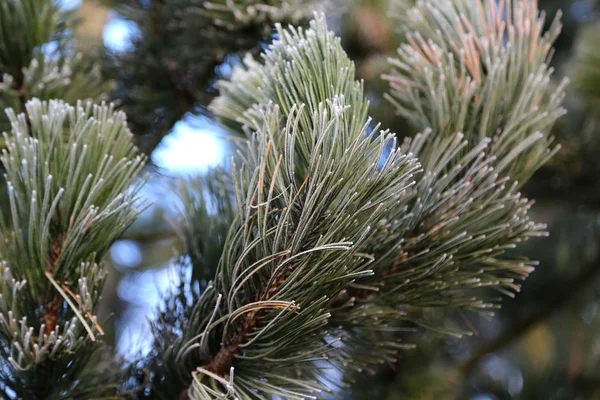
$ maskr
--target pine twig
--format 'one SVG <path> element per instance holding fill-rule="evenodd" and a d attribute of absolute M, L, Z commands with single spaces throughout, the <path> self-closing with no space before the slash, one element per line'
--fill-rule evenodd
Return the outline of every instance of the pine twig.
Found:
<path fill-rule="evenodd" d="M 27 90 L 25 82 L 25 77 L 23 71 L 18 71 L 20 72 L 16 75 L 14 77 L 16 84 L 16 89 L 19 94 L 19 99 L 21 110 L 24 114 L 29 128 L 31 129 L 31 123 L 29 117 L 28 111 L 26 107 L 26 104 L 28 100 L 26 90 Z"/>
<path fill-rule="evenodd" d="M 50 335 L 55 329 L 58 323 L 58 311 L 62 303 L 62 299 L 59 293 L 55 293 L 51 301 L 45 305 L 45 311 L 43 315 L 44 330 L 45 334 Z M 60 257 L 63 246 L 63 240 L 62 235 L 57 235 L 54 240 L 53 246 L 51 251 L 48 270 L 46 273 L 49 278 L 51 278 L 57 262 Z M 27 123 L 30 124 L 29 116 L 26 114 Z M 60 214 L 58 218 L 60 222 Z"/>

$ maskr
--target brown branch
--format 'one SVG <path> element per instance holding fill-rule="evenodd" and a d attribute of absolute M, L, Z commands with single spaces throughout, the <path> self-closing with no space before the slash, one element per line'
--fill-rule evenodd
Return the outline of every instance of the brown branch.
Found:
<path fill-rule="evenodd" d="M 209 371 L 224 377 L 229 374 L 235 356 L 239 351 L 240 345 L 244 343 L 248 335 L 265 315 L 264 309 L 247 313 L 236 331 L 232 333 L 230 339 L 226 341 L 227 345 L 221 348 L 205 367 Z M 273 278 L 273 284 L 266 286 L 270 279 L 263 285 L 261 291 L 256 298 L 257 301 L 267 301 L 276 295 L 280 287 L 287 280 L 294 270 L 296 263 L 292 262 L 289 266 L 279 271 Z M 275 257 L 269 262 L 274 262 L 277 258 L 281 257 L 281 263 L 286 261 L 289 257 L 289 250 L 284 253 Z M 302 192 L 310 178 L 310 174 L 308 174 L 297 192 L 297 196 Z M 271 143 L 269 143 L 266 152 L 265 160 L 267 158 L 271 148 Z M 260 190 L 262 191 L 264 182 L 262 175 L 261 177 L 261 186 Z M 294 231 L 293 227 L 288 234 L 291 237 Z M 273 189 L 273 184 L 269 190 L 269 196 Z M 300 208 L 302 208 L 302 204 L 300 200 Z M 280 157 L 278 164 L 282 161 Z M 291 226 L 295 226 L 293 222 Z"/>
<path fill-rule="evenodd" d="M 55 330 L 58 323 L 58 312 L 62 302 L 62 298 L 55 290 L 52 298 L 45 306 L 42 318 L 42 322 L 44 325 L 44 333 L 49 335 Z M 60 257 L 63 246 L 63 236 L 61 232 L 55 236 L 51 250 L 49 262 L 49 272 L 52 274 Z M 59 224 L 61 218 L 60 213 L 58 216 Z"/>
<path fill-rule="evenodd" d="M 31 134 L 31 123 L 26 105 L 28 99 L 27 94 L 27 90 L 24 72 L 20 71 L 13 76 L 15 83 L 15 88 L 19 94 L 19 102 L 21 107 L 21 111 L 25 116 L 26 122 Z"/>
<path fill-rule="evenodd" d="M 244 317 L 242 322 L 236 331 L 230 337 L 226 342 L 228 344 L 222 348 L 217 353 L 205 367 L 209 371 L 224 377 L 228 375 L 232 366 L 235 355 L 239 353 L 240 347 L 245 341 L 248 334 L 250 334 L 255 327 L 266 314 L 264 310 L 248 312 Z M 292 264 L 278 273 L 273 283 L 270 287 L 264 286 L 257 298 L 258 301 L 267 301 L 277 294 L 279 287 L 289 278 L 295 266 Z M 288 257 L 287 252 L 283 261 Z"/>
<path fill-rule="evenodd" d="M 495 339 L 476 352 L 473 356 L 459 367 L 459 371 L 466 376 L 481 360 L 486 355 L 500 350 L 515 341 L 526 333 L 537 324 L 549 318 L 566 305 L 589 285 L 595 282 L 600 274 L 600 263 L 597 257 L 582 270 L 584 271 L 569 282 L 564 282 L 558 290 L 545 291 L 549 293 L 546 297 L 545 301 L 540 302 L 535 312 L 518 322 L 514 326 L 502 333 Z"/>
<path fill-rule="evenodd" d="M 180 393 L 179 400 L 189 400 L 188 390 L 186 389 Z"/>
<path fill-rule="evenodd" d="M 56 328 L 58 320 L 58 311 L 62 303 L 62 299 L 60 298 L 59 294 L 55 293 L 51 301 L 46 304 L 44 308 L 43 320 L 44 328 L 44 333 L 49 336 Z"/>
<path fill-rule="evenodd" d="M 245 342 L 247 337 L 266 314 L 265 310 L 250 311 L 244 316 L 241 323 L 226 341 L 226 345 L 221 348 L 204 367 L 207 370 L 222 377 L 227 377 L 233 364 L 235 357 L 240 351 L 240 346 Z M 287 280 L 294 270 L 295 264 L 294 262 L 287 267 L 278 272 L 272 285 L 268 286 L 265 283 L 262 290 L 256 297 L 257 301 L 266 301 L 270 299 L 277 293 L 280 286 Z M 189 399 L 188 388 L 185 388 L 180 394 L 179 399 L 184 400 Z M 282 255 L 284 261 L 289 257 L 289 253 L 287 252 Z"/>

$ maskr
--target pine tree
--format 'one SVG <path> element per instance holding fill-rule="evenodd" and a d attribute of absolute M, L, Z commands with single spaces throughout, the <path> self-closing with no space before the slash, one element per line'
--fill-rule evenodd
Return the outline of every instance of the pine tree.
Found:
<path fill-rule="evenodd" d="M 0 101 L 7 109 L 2 160 L 6 181 L 6 212 L 0 223 L 2 271 L 0 286 L 0 387 L 5 398 L 40 399 L 138 398 L 189 399 L 319 398 L 327 392 L 345 393 L 357 373 L 374 372 L 377 364 L 395 362 L 399 352 L 413 346 L 402 333 L 415 326 L 461 336 L 470 332 L 447 325 L 443 316 L 458 310 L 492 317 L 501 295 L 514 296 L 537 262 L 514 256 L 510 250 L 532 237 L 546 236 L 545 225 L 529 220 L 531 202 L 518 191 L 558 150 L 550 131 L 564 110 L 561 106 L 566 83 L 551 85 L 552 45 L 561 30 L 558 18 L 544 32 L 544 17 L 533 0 L 479 0 L 394 2 L 392 17 L 407 39 L 390 60 L 388 101 L 420 133 L 411 138 L 383 129 L 372 118 L 363 83 L 355 79 L 355 66 L 319 12 L 306 24 L 315 1 L 157 1 L 130 1 L 111 3 L 124 18 L 137 22 L 141 30 L 128 51 L 108 54 L 101 71 L 91 56 L 79 55 L 73 33 L 74 17 L 52 0 L 0 0 Z M 167 295 L 152 325 L 153 350 L 128 366 L 111 359 L 95 314 L 105 278 L 105 253 L 146 205 L 138 191 L 148 175 L 142 172 L 145 157 L 183 115 L 206 108 L 238 139 L 230 169 L 220 169 L 179 187 L 181 212 L 177 227 L 186 251 L 172 262 L 181 274 L 179 286 Z M 213 83 L 217 66 L 243 55 L 230 77 Z M 343 382 L 332 378 L 330 368 L 343 372 Z M 110 97 L 117 105 L 92 104 Z"/>

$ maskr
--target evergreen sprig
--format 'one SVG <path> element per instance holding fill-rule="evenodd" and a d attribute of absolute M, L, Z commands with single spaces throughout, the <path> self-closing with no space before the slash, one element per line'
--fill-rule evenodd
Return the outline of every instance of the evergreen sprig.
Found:
<path fill-rule="evenodd" d="M 178 218 L 175 228 L 184 243 L 185 253 L 183 263 L 192 265 L 190 281 L 195 283 L 208 282 L 214 277 L 215 270 L 222 253 L 227 233 L 235 216 L 235 197 L 229 173 L 220 168 L 216 168 L 203 175 L 197 176 L 189 180 L 179 182 L 175 188 L 180 200 Z"/>
<path fill-rule="evenodd" d="M 311 350 L 308 333 L 321 332 L 321 344 L 341 339 L 327 357 L 360 370 L 374 362 L 393 361 L 396 350 L 405 347 L 392 333 L 407 320 L 428 325 L 423 316 L 433 309 L 461 309 L 487 313 L 498 304 L 493 298 L 481 298 L 487 286 L 511 297 L 536 263 L 504 254 L 530 237 L 544 236 L 544 225 L 531 222 L 527 214 L 532 203 L 521 196 L 517 189 L 552 155 L 550 129 L 564 110 L 560 107 L 564 83 L 549 93 L 551 44 L 560 30 L 557 21 L 542 35 L 543 17 L 539 17 L 534 1 L 488 3 L 448 2 L 436 3 L 421 1 L 408 11 L 405 28 L 414 33 L 399 51 L 400 58 L 391 61 L 397 69 L 386 78 L 393 84 L 390 99 L 423 132 L 399 148 L 390 143 L 392 153 L 418 154 L 424 171 L 410 170 L 417 184 L 406 188 L 395 207 L 385 207 L 376 224 L 354 250 L 372 257 L 369 274 L 361 274 L 332 292 L 317 292 L 327 296 L 312 319 L 324 325 L 304 324 L 303 329 L 287 327 L 288 310 L 306 302 L 307 293 L 295 293 L 287 303 L 263 305 L 283 307 L 284 311 L 253 310 L 249 316 L 236 321 L 245 304 L 259 307 L 250 296 L 240 303 L 227 292 L 242 296 L 246 283 L 265 300 L 271 292 L 278 300 L 279 289 L 295 283 L 296 264 L 287 277 L 271 276 L 269 266 L 287 263 L 284 247 L 266 247 L 271 253 L 259 252 L 246 271 L 252 275 L 237 288 L 238 253 L 230 254 L 236 247 L 227 242 L 214 284 L 195 308 L 205 310 L 190 321 L 190 331 L 196 323 L 206 328 L 183 334 L 185 346 L 176 353 L 189 355 L 196 347 L 201 354 L 184 369 L 200 365 L 188 394 L 193 398 L 231 397 L 252 398 L 253 391 L 302 398 L 319 387 L 305 383 L 323 379 L 314 365 L 301 367 L 302 362 L 319 360 Z M 341 149 L 370 136 L 367 129 L 352 129 L 352 122 L 365 121 L 368 106 L 359 83 L 353 83 L 354 68 L 320 18 L 307 31 L 278 28 L 279 38 L 263 56 L 262 63 L 248 56 L 227 81 L 217 83 L 221 95 L 209 106 L 212 111 L 245 132 L 250 141 L 241 165 L 255 167 L 254 174 L 237 176 L 236 191 L 242 222 L 234 239 L 242 236 L 255 252 L 269 236 L 269 212 L 259 213 L 262 204 L 275 214 L 278 227 L 282 218 L 276 211 L 294 209 L 278 186 L 281 175 L 312 177 L 311 166 L 319 136 L 292 151 L 284 140 L 281 165 L 270 153 L 279 154 L 277 131 L 291 132 L 299 138 L 315 130 L 317 116 L 339 104 L 351 106 L 352 116 L 345 125 L 354 136 L 335 135 L 324 122 L 321 129 L 345 142 Z M 305 378 L 304 384 L 282 373 L 268 373 L 270 366 L 280 371 L 289 370 L 269 353 L 253 352 L 246 342 L 259 345 L 253 334 L 262 339 L 266 334 L 274 354 L 285 349 L 287 366 L 298 362 L 296 375 Z M 296 358 L 291 343 L 269 335 L 270 329 L 302 344 L 304 358 Z M 323 258 L 319 267 L 335 276 L 329 261 Z M 246 361 L 255 367 L 249 376 L 242 367 Z M 293 225 L 290 240 L 303 231 Z M 338 258 L 333 260 L 349 268 L 353 264 Z M 266 288 L 261 286 L 261 274 L 267 273 Z M 219 340 L 210 348 L 212 330 Z M 275 315 L 256 328 L 257 314 L 260 323 L 269 315 Z M 263 222 L 253 229 L 253 215 Z M 273 235 L 280 240 L 280 228 L 273 228 Z M 293 171 L 285 160 L 294 156 Z M 270 190 L 261 197 L 267 182 L 271 182 Z M 326 232 L 335 233 L 337 226 L 327 226 Z M 361 175 L 361 182 L 369 182 L 368 175 Z M 325 291 L 327 284 L 314 282 Z M 266 131 L 272 142 L 261 137 Z M 380 161 L 387 165 L 382 150 Z"/>
<path fill-rule="evenodd" d="M 72 103 L 82 99 L 101 100 L 110 88 L 109 84 L 102 78 L 99 66 L 86 56 L 77 51 L 77 44 L 72 37 L 73 31 L 78 22 L 73 11 L 64 10 L 57 0 L 25 0 L 21 1 L 3 0 L 0 4 L 0 109 L 11 108 L 18 113 L 27 112 L 25 105 L 29 99 L 38 98 L 42 100 L 59 99 Z M 0 131 L 10 129 L 10 124 L 3 112 L 0 118 Z"/>
<path fill-rule="evenodd" d="M 0 6 L 0 70 L 11 75 L 17 75 L 42 51 L 40 45 L 56 41 L 59 46 L 68 39 L 68 32 L 74 19 L 73 13 L 62 9 L 56 0 L 24 0 L 22 1 L 1 1 Z"/>
<path fill-rule="evenodd" d="M 267 1 L 245 0 L 210 0 L 203 3 L 204 8 L 201 13 L 212 18 L 215 24 L 219 26 L 223 26 L 232 31 L 239 30 L 241 25 L 260 23 L 268 23 L 272 24 L 275 21 L 287 21 L 296 23 L 307 17 L 318 3 L 314 1 L 304 0 L 271 0 Z"/>
<path fill-rule="evenodd" d="M 308 10 L 318 7 L 321 0 L 278 0 L 274 1 L 220 0 L 156 0 L 148 1 L 134 0 L 120 1 L 106 0 L 120 16 L 131 24 L 134 34 L 129 48 L 123 51 L 109 52 L 106 73 L 117 81 L 118 86 L 114 96 L 128 115 L 133 130 L 140 136 L 139 147 L 148 154 L 171 129 L 176 122 L 189 112 L 197 112 L 207 105 L 214 94 L 210 87 L 216 76 L 216 68 L 223 63 L 228 55 L 258 50 L 260 43 L 270 35 L 274 23 L 279 21 L 297 23 L 307 16 Z"/>
<path fill-rule="evenodd" d="M 545 225 L 532 222 L 527 214 L 532 203 L 517 191 L 542 164 L 557 151 L 558 147 L 552 148 L 550 131 L 555 121 L 565 111 L 560 107 L 565 81 L 551 92 L 549 61 L 551 46 L 560 29 L 557 19 L 546 34 L 542 33 L 543 17 L 539 15 L 534 1 L 503 1 L 499 3 L 479 1 L 438 2 L 420 1 L 407 10 L 399 1 L 397 15 L 408 41 L 397 50 L 399 57 L 390 60 L 395 69 L 392 74 L 384 76 L 391 84 L 390 99 L 400 113 L 424 132 L 404 143 L 405 149 L 417 155 L 424 169 L 423 174 L 417 176 L 406 226 L 395 234 L 402 243 L 394 263 L 376 271 L 367 281 L 379 290 L 370 294 L 351 292 L 345 298 L 350 306 L 333 315 L 332 321 L 347 338 L 343 362 L 359 370 L 374 362 L 393 362 L 396 343 L 388 332 L 406 327 L 398 321 L 407 320 L 446 332 L 449 328 L 440 324 L 439 309 L 463 309 L 491 315 L 490 309 L 498 307 L 497 299 L 490 298 L 482 289 L 487 287 L 511 297 L 521 288 L 519 282 L 531 272 L 537 263 L 505 253 L 531 237 L 544 236 Z M 432 320 L 432 312 L 439 321 Z"/>
<path fill-rule="evenodd" d="M 182 382 L 169 370 L 172 366 L 165 355 L 169 352 L 169 348 L 181 335 L 188 323 L 194 306 L 209 285 L 210 280 L 214 278 L 223 250 L 229 229 L 235 216 L 235 198 L 229 174 L 219 168 L 206 174 L 177 182 L 174 188 L 180 199 L 178 206 L 179 216 L 173 226 L 184 244 L 184 254 L 176 259 L 173 265 L 176 272 L 177 281 L 174 288 L 165 294 L 156 318 L 150 323 L 154 339 L 152 350 L 137 363 L 131 366 L 131 380 L 127 385 L 138 391 L 138 398 L 151 398 L 170 399 L 172 393 L 182 392 Z"/>
<path fill-rule="evenodd" d="M 96 101 L 105 97 L 110 88 L 109 84 L 102 79 L 99 65 L 86 58 L 82 53 L 76 53 L 72 55 L 61 56 L 40 54 L 33 58 L 28 66 L 21 69 L 22 77 L 5 73 L 0 82 L 0 109 L 11 108 L 15 110 L 24 111 L 22 101 L 34 98 L 45 100 L 60 99 L 73 104 L 78 100 L 88 98 Z M 0 123 L 0 129 L 10 129 L 10 121 L 2 119 Z"/>
<path fill-rule="evenodd" d="M 129 50 L 112 53 L 108 72 L 119 81 L 116 95 L 149 152 L 178 119 L 209 101 L 208 87 L 217 67 L 228 54 L 251 50 L 229 78 L 215 84 L 220 94 L 208 107 L 242 138 L 229 176 L 200 179 L 180 189 L 181 217 L 177 224 L 186 252 L 175 261 L 182 278 L 153 320 L 154 350 L 132 368 L 127 386 L 140 392 L 138 397 L 197 399 L 314 398 L 319 391 L 334 390 L 325 367 L 363 371 L 374 363 L 395 362 L 397 351 L 411 346 L 397 333 L 415 324 L 448 331 L 448 327 L 430 320 L 432 314 L 465 310 L 490 315 L 499 302 L 489 291 L 512 296 L 536 263 L 506 252 L 529 238 L 545 235 L 544 226 L 529 220 L 530 201 L 521 197 L 519 189 L 554 152 L 550 130 L 561 114 L 564 83 L 550 89 L 552 44 L 561 29 L 557 19 L 544 34 L 544 20 L 534 0 L 419 1 L 407 8 L 397 1 L 396 18 L 408 39 L 391 61 L 389 100 L 421 133 L 401 144 L 371 121 L 363 84 L 355 80 L 355 67 L 319 13 L 308 29 L 277 26 L 273 42 L 257 60 L 256 49 L 275 21 L 301 21 L 314 0 L 256 2 L 244 0 L 130 0 L 112 3 L 123 18 L 135 23 L 138 31 Z M 54 0 L 5 1 L 0 3 L 0 103 L 16 107 L 8 112 L 10 128 L 0 160 L 6 171 L 8 210 L 0 219 L 0 386 L 4 398 L 107 398 L 118 395 L 118 368 L 102 359 L 102 329 L 95 316 L 104 277 L 103 255 L 139 212 L 138 177 L 144 161 L 131 141 L 124 114 L 111 106 L 26 99 L 34 95 L 65 98 L 101 96 L 104 86 L 92 65 L 70 51 L 71 14 L 60 9 Z M 49 52 L 47 44 L 56 44 L 60 51 Z"/>
<path fill-rule="evenodd" d="M 406 191 L 418 166 L 412 158 L 398 151 L 391 133 L 370 131 L 361 84 L 353 79 L 353 64 L 345 55 L 337 39 L 327 28 L 322 16 L 306 31 L 278 27 L 279 38 L 265 54 L 267 68 L 259 89 L 280 94 L 281 104 L 265 101 L 252 110 L 258 118 L 247 129 L 249 140 L 234 167 L 234 185 L 237 202 L 236 220 L 229 232 L 215 280 L 207 289 L 194 309 L 182 337 L 175 342 L 165 356 L 182 383 L 191 386 L 187 392 L 189 398 L 255 398 L 254 390 L 263 395 L 279 395 L 293 399 L 310 397 L 313 391 L 323 389 L 319 383 L 322 371 L 312 365 L 314 361 L 327 358 L 326 353 L 333 350 L 333 338 L 328 342 L 325 328 L 330 306 L 353 281 L 369 274 L 373 255 L 367 251 L 377 232 L 388 224 L 381 218 L 403 207 Z M 310 89 L 303 93 L 306 103 L 295 103 L 296 87 L 284 84 L 286 78 L 306 69 L 311 71 Z"/>
<path fill-rule="evenodd" d="M 495 157 L 494 165 L 497 173 L 510 176 L 520 186 L 559 149 L 552 146 L 551 127 L 565 111 L 560 105 L 564 97 L 565 78 L 554 90 L 550 90 L 552 45 L 561 29 L 559 12 L 547 31 L 543 32 L 545 15 L 538 11 L 536 0 L 513 0 L 439 1 L 419 0 L 414 7 L 407 9 L 404 2 L 398 0 L 394 14 L 409 42 L 400 46 L 397 57 L 389 60 L 394 67 L 393 73 L 383 77 L 390 82 L 391 89 L 388 99 L 395 105 L 397 110 L 419 130 L 432 129 L 436 138 L 462 132 L 472 148 L 486 138 L 491 139 L 489 153 Z M 421 151 L 425 158 L 429 151 L 429 145 Z"/>
<path fill-rule="evenodd" d="M 5 167 L 10 214 L 0 219 L 0 251 L 3 278 L 0 282 L 0 342 L 1 360 L 0 386 L 8 398 L 74 398 L 89 399 L 91 387 L 96 398 L 115 394 L 116 382 L 104 382 L 115 374 L 96 375 L 89 373 L 85 367 L 101 344 L 98 340 L 103 333 L 95 314 L 105 275 L 102 260 L 109 247 L 139 213 L 136 191 L 140 185 L 134 183 L 145 161 L 133 146 L 123 113 L 114 111 L 112 106 L 96 106 L 89 102 L 70 106 L 61 101 L 44 102 L 34 99 L 26 104 L 27 113 L 16 115 L 12 109 L 7 110 L 12 129 L 4 135 L 6 147 L 0 159 Z M 91 379 L 82 381 L 81 376 L 87 373 Z"/>

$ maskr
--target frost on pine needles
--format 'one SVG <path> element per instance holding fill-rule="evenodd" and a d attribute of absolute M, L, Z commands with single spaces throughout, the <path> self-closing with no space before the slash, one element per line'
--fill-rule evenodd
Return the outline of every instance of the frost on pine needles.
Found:
<path fill-rule="evenodd" d="M 234 70 L 230 80 L 217 82 L 220 93 L 209 108 L 248 139 L 234 164 L 234 189 L 238 210 L 213 282 L 195 306 L 190 323 L 164 356 L 173 366 L 187 396 L 194 399 L 223 398 L 248 399 L 265 395 L 307 399 L 327 386 L 320 366 L 325 362 L 347 371 L 363 371 L 375 363 L 394 362 L 398 350 L 410 347 L 397 332 L 414 323 L 447 331 L 446 327 L 428 318 L 438 310 L 466 310 L 489 315 L 499 305 L 490 290 L 512 297 L 536 263 L 505 253 L 531 237 L 545 236 L 544 225 L 529 220 L 528 211 L 532 204 L 517 191 L 555 151 L 549 131 L 560 114 L 564 83 L 551 92 L 549 87 L 551 46 L 560 28 L 556 20 L 547 33 L 542 32 L 543 20 L 534 1 L 438 2 L 421 1 L 397 15 L 409 40 L 391 61 L 393 69 L 385 78 L 391 83 L 389 101 L 422 132 L 401 144 L 370 122 L 362 84 L 354 80 L 354 66 L 340 47 L 339 40 L 328 29 L 321 15 L 307 29 L 278 27 L 278 37 L 260 59 L 249 56 Z"/>
<path fill-rule="evenodd" d="M 133 183 L 145 162 L 131 143 L 131 133 L 127 130 L 124 114 L 113 110 L 112 106 L 81 103 L 71 106 L 61 101 L 42 102 L 35 99 L 26 104 L 27 114 L 16 115 L 11 109 L 7 110 L 12 129 L 4 135 L 6 146 L 0 158 L 4 167 L 10 213 L 0 219 L 0 271 L 0 340 L 2 344 L 0 383 L 20 398 L 51 398 L 75 384 L 74 394 L 80 386 L 95 385 L 100 381 L 105 387 L 97 393 L 114 391 L 114 384 L 102 382 L 115 374 L 100 375 L 91 380 L 81 379 L 84 368 L 101 344 L 98 339 L 104 333 L 95 315 L 105 275 L 102 259 L 109 247 L 138 214 L 137 185 Z M 61 386 L 52 376 L 61 375 Z"/>

